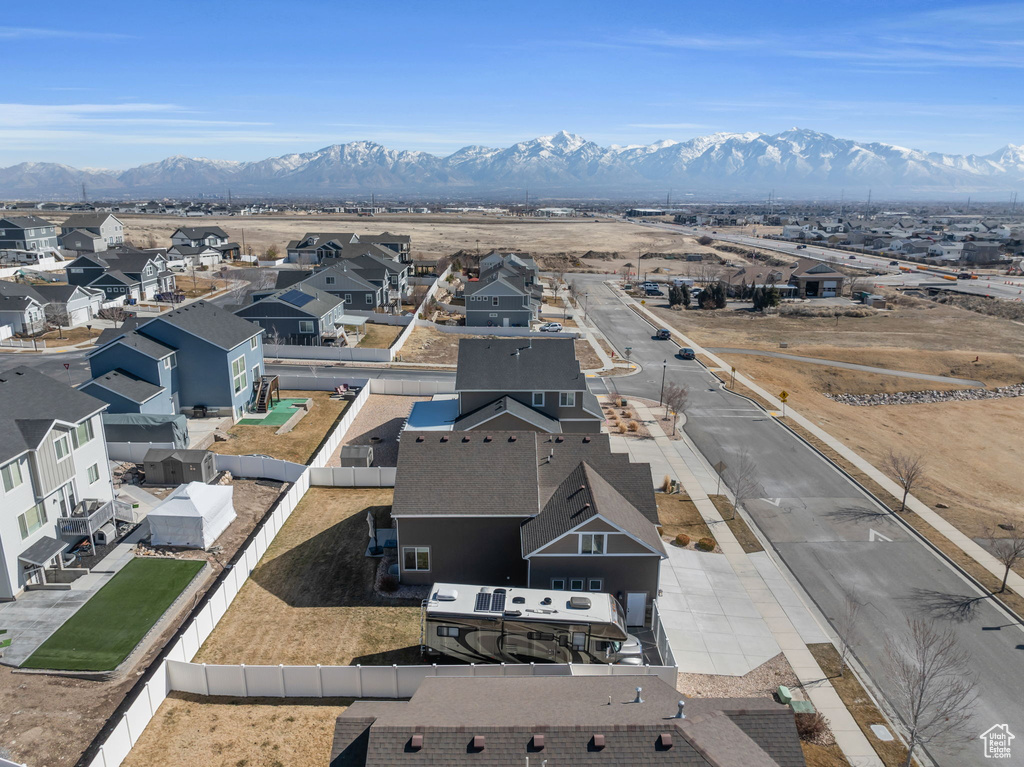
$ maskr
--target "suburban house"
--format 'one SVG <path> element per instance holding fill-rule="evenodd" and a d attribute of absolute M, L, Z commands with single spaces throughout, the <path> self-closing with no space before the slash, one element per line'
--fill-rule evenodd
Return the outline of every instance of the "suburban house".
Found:
<path fill-rule="evenodd" d="M 92 378 L 80 388 L 109 403 L 111 413 L 141 413 L 164 414 L 191 413 L 194 407 L 203 406 L 221 416 L 241 417 L 252 395 L 252 385 L 260 379 L 264 369 L 261 327 L 205 301 L 198 301 L 145 321 L 126 324 L 118 335 L 110 334 L 106 343 L 88 355 Z"/>
<path fill-rule="evenodd" d="M 537 268 L 532 260 L 512 254 L 492 253 L 481 260 L 479 280 L 468 283 L 464 291 L 466 314 L 466 325 L 471 326 L 510 326 L 527 327 L 540 316 L 543 289 L 539 282 Z"/>
<path fill-rule="evenodd" d="M 361 255 L 370 254 L 406 263 L 410 262 L 411 237 L 384 233 L 380 235 L 359 235 L 349 232 L 343 233 L 307 233 L 301 239 L 290 241 L 286 248 L 288 263 L 313 264 L 322 262 L 326 259 L 353 258 Z"/>
<path fill-rule="evenodd" d="M 99 235 L 80 229 L 76 229 L 59 236 L 59 244 L 61 249 L 81 253 L 92 253 L 101 252 L 107 249 L 107 243 L 105 239 Z"/>
<path fill-rule="evenodd" d="M 220 263 L 224 259 L 221 251 L 215 247 L 206 245 L 192 246 L 174 244 L 166 252 L 169 260 L 181 261 L 185 263 L 186 268 L 207 266 L 212 267 Z"/>
<path fill-rule="evenodd" d="M 106 297 L 102 290 L 66 284 L 47 284 L 33 285 L 0 281 L 0 296 L 26 296 L 32 298 L 39 304 L 43 305 L 46 318 L 65 327 L 71 327 L 85 324 L 98 314 Z"/>
<path fill-rule="evenodd" d="M 109 514 L 112 519 L 113 489 L 100 414 L 107 408 L 106 403 L 24 365 L 0 373 L 0 506 L 4 509 L 0 517 L 0 600 L 13 600 L 28 586 L 46 584 L 49 569 L 63 567 L 61 556 L 69 544 L 61 539 L 62 524 L 80 504 L 93 509 L 89 516 Z"/>
<path fill-rule="evenodd" d="M 15 283 L 4 283 L 0 280 L 0 326 L 10 325 L 12 333 L 23 335 L 35 335 L 43 332 L 46 327 L 45 307 L 47 303 L 42 299 L 33 295 L 10 290 L 5 285 Z"/>
<path fill-rule="evenodd" d="M 21 216 L 0 217 L 0 250 L 10 249 L 35 251 L 52 250 L 57 249 L 59 245 L 56 227 L 47 221 L 37 216 Z"/>
<path fill-rule="evenodd" d="M 221 227 L 215 226 L 207 227 L 185 227 L 177 229 L 171 236 L 172 247 L 199 248 L 214 248 L 223 258 L 236 259 L 241 255 L 241 248 L 237 243 L 229 241 L 228 236 Z"/>
<path fill-rule="evenodd" d="M 604 417 L 596 396 L 590 392 L 576 356 L 574 341 L 569 338 L 542 338 L 534 339 L 507 338 L 503 339 L 460 339 L 454 400 L 448 395 L 439 395 L 431 401 L 415 403 L 408 422 L 410 429 L 467 431 L 482 430 L 527 430 L 548 433 L 600 433 Z"/>
<path fill-rule="evenodd" d="M 404 431 L 401 438 L 392 511 L 399 552 L 399 576 L 402 583 L 423 585 L 442 582 L 612 593 L 625 608 L 627 626 L 647 625 L 647 610 L 657 594 L 661 560 L 667 556 L 657 530 L 659 517 L 648 464 L 631 463 L 627 454 L 611 452 L 608 434 L 547 434 L 530 431 Z M 438 477 L 464 478 L 453 492 L 451 483 L 437 481 Z"/>
<path fill-rule="evenodd" d="M 124 224 L 112 214 L 99 212 L 100 213 L 81 213 L 70 216 L 62 225 L 62 235 L 68 235 L 76 231 L 82 231 L 100 237 L 108 248 L 124 243 Z"/>
<path fill-rule="evenodd" d="M 793 711 L 767 698 L 688 698 L 657 676 L 567 676 L 477 677 L 426 677 L 408 701 L 357 700 L 336 719 L 329 767 L 394 767 L 402 765 L 617 765 L 661 765 L 684 767 L 806 767 Z"/>
<path fill-rule="evenodd" d="M 303 283 L 341 298 L 347 310 L 374 311 L 386 304 L 389 290 L 381 284 L 373 282 L 366 278 L 356 264 L 344 261 L 336 265 L 315 271 Z"/>
<path fill-rule="evenodd" d="M 411 237 L 408 235 L 398 235 L 385 232 L 379 235 L 359 235 L 359 242 L 361 243 L 378 245 L 384 247 L 398 255 L 398 260 L 404 263 L 411 263 Z"/>
<path fill-rule="evenodd" d="M 158 294 L 174 292 L 175 277 L 166 267 L 167 259 L 162 253 L 155 251 L 141 251 L 122 246 L 115 250 L 105 251 L 101 254 L 82 254 L 65 267 L 68 284 L 101 289 L 110 298 L 123 297 L 136 300 L 151 299 Z"/>
<path fill-rule="evenodd" d="M 339 337 L 344 338 L 344 332 L 340 324 L 344 314 L 345 303 L 343 299 L 302 282 L 292 287 L 275 292 L 235 311 L 236 315 L 243 318 L 264 329 L 269 343 L 317 346 L 336 343 Z"/>
<path fill-rule="evenodd" d="M 326 269 L 346 263 L 349 269 L 356 270 L 365 281 L 384 289 L 385 293 L 383 306 L 397 311 L 403 298 L 412 292 L 409 284 L 410 266 L 382 256 L 370 254 L 365 254 L 357 257 L 338 260 L 331 259 L 322 263 Z"/>

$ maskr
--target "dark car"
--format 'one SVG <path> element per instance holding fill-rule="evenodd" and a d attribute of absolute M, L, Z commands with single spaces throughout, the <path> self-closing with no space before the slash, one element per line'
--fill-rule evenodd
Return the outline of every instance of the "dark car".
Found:
<path fill-rule="evenodd" d="M 889 263 L 890 266 L 899 266 L 899 262 L 895 260 L 891 261 Z"/>
<path fill-rule="evenodd" d="M 693 349 L 688 347 L 683 347 L 678 351 L 677 356 L 681 359 L 687 360 L 691 360 L 695 359 L 695 353 Z"/>
<path fill-rule="evenodd" d="M 671 331 L 665 328 L 657 329 L 655 336 L 654 336 L 656 340 L 669 340 L 671 337 Z"/>
<path fill-rule="evenodd" d="M 645 289 L 645 295 L 649 297 L 654 296 L 664 296 L 664 294 L 661 290 L 655 288 L 655 289 Z"/>

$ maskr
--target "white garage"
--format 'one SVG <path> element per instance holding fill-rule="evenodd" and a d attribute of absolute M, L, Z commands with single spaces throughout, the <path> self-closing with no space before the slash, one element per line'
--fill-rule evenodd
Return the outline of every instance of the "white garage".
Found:
<path fill-rule="evenodd" d="M 199 482 L 192 482 L 178 487 L 158 506 L 151 511 L 147 517 L 151 535 L 151 546 L 169 546 L 208 549 L 237 516 L 233 506 L 233 494 L 231 486 L 209 485 Z"/>

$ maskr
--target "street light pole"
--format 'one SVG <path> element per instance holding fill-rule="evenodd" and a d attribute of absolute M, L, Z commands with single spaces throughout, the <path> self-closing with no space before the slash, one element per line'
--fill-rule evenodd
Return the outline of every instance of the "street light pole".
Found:
<path fill-rule="evenodd" d="M 667 371 L 667 358 L 663 362 L 663 377 L 661 386 L 660 403 L 664 405 L 664 395 L 665 379 Z"/>

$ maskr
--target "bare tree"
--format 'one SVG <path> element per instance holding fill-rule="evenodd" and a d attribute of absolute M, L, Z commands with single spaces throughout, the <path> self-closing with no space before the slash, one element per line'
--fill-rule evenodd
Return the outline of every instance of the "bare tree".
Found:
<path fill-rule="evenodd" d="M 44 310 L 46 321 L 49 326 L 57 329 L 59 338 L 63 339 L 62 328 L 71 326 L 71 318 L 70 314 L 67 310 L 66 305 L 51 303 L 45 306 Z"/>
<path fill-rule="evenodd" d="M 921 481 L 925 467 L 924 458 L 919 453 L 897 453 L 890 450 L 884 461 L 884 468 L 893 475 L 903 490 L 903 494 L 899 513 L 905 512 L 907 498 L 914 488 Z"/>
<path fill-rule="evenodd" d="M 951 627 L 938 627 L 933 620 L 908 619 L 906 630 L 886 637 L 884 670 L 889 684 L 889 700 L 907 728 L 907 754 L 903 767 L 910 767 L 917 748 L 935 742 L 954 742 L 964 737 L 970 726 L 977 697 L 975 692 L 976 680 L 968 670 L 969 654 L 958 646 Z"/>
<path fill-rule="evenodd" d="M 858 637 L 860 628 L 859 615 L 862 604 L 854 599 L 853 595 L 849 592 L 844 590 L 844 604 L 842 613 L 835 619 L 834 626 L 839 639 L 840 671 L 841 676 L 846 673 L 852 651 L 851 647 Z"/>
<path fill-rule="evenodd" d="M 1005 569 L 999 593 L 1005 592 L 1010 571 L 1018 563 L 1024 561 L 1024 538 L 1018 533 L 1012 537 L 996 539 L 993 543 L 993 553 Z"/>
<path fill-rule="evenodd" d="M 734 507 L 740 507 L 747 501 L 760 496 L 760 485 L 756 479 L 757 469 L 756 462 L 748 449 L 743 449 L 730 461 L 726 470 L 726 480 L 732 491 L 735 499 Z"/>
<path fill-rule="evenodd" d="M 670 381 L 666 384 L 663 397 L 666 408 L 666 417 L 667 419 L 669 410 L 673 412 L 672 423 L 673 430 L 671 435 L 675 435 L 679 415 L 685 412 L 688 402 L 688 388 Z"/>

